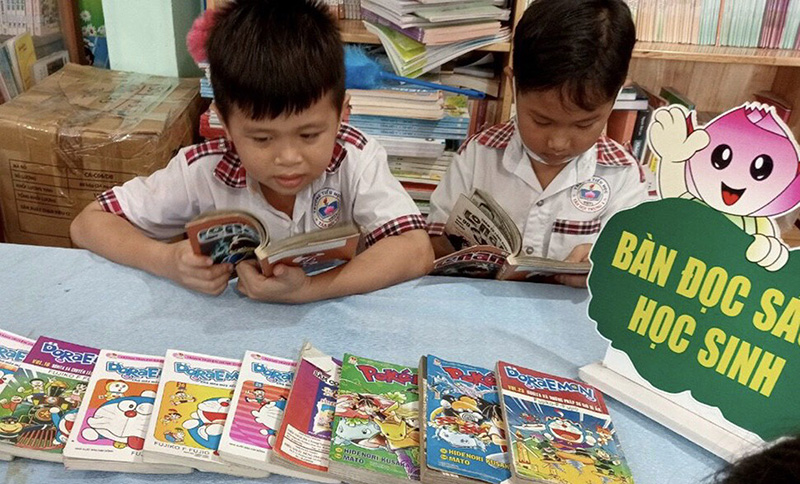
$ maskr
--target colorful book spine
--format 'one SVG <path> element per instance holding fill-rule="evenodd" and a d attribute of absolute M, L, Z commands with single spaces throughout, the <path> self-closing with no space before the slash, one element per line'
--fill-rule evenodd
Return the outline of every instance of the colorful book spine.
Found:
<path fill-rule="evenodd" d="M 207 471 L 242 475 L 221 459 L 217 451 L 241 365 L 241 361 L 168 349 L 165 359 L 163 372 L 159 383 L 153 416 L 149 424 L 144 446 L 145 462 L 164 463 L 176 463 Z"/>
<path fill-rule="evenodd" d="M 71 433 L 63 455 L 70 459 L 87 459 L 135 464 L 143 464 L 142 452 L 148 425 L 155 403 L 156 394 L 164 360 L 158 357 L 102 350 L 95 369 L 92 374 L 86 395 L 81 404 L 75 423 L 76 432 Z"/>
<path fill-rule="evenodd" d="M 271 457 L 277 456 L 284 460 L 301 468 L 326 474 L 328 469 L 328 457 L 332 433 L 331 427 L 336 405 L 336 397 L 341 367 L 341 362 L 325 354 L 306 342 L 301 352 L 295 376 Z"/>
<path fill-rule="evenodd" d="M 346 353 L 343 359 L 342 369 L 333 426 L 334 438 L 330 453 L 332 471 L 335 463 L 345 465 L 338 473 L 343 478 L 347 477 L 352 467 L 399 479 L 419 480 L 419 402 L 417 369 L 368 359 Z"/>
<path fill-rule="evenodd" d="M 5 377 L 6 383 L 0 394 L 0 401 L 4 402 L 0 408 L 0 441 L 3 445 L 2 451 L 13 455 L 59 462 L 63 460 L 62 452 L 72 429 L 92 371 L 99 353 L 98 349 L 78 345 L 43 336 L 37 340 L 14 373 Z"/>
<path fill-rule="evenodd" d="M 596 388 L 584 383 L 539 372 L 500 361 L 496 368 L 511 456 L 512 469 L 516 477 L 548 483 L 575 482 L 603 484 L 610 481 L 626 484 L 634 482 L 624 457 L 602 395 Z"/>
<path fill-rule="evenodd" d="M 511 477 L 506 453 L 507 443 L 494 372 L 484 368 L 443 360 L 431 354 L 425 357 L 424 368 L 425 461 L 428 468 L 492 483 L 501 483 Z"/>
<path fill-rule="evenodd" d="M 276 433 L 282 419 L 294 374 L 296 365 L 293 361 L 247 351 L 244 357 L 240 374 L 234 393 L 229 417 L 226 422 L 220 442 L 219 452 L 223 459 L 256 467 L 266 465 L 275 441 Z"/>

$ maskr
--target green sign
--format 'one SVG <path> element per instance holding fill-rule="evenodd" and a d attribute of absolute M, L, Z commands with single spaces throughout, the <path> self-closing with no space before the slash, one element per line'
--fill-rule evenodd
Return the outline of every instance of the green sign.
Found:
<path fill-rule="evenodd" d="M 665 199 L 643 204 L 615 215 L 604 228 L 591 255 L 593 266 L 589 279 L 591 294 L 589 313 L 601 334 L 610 340 L 613 347 L 627 353 L 639 374 L 658 389 L 673 393 L 689 391 L 696 400 L 719 408 L 726 419 L 769 440 L 796 430 L 800 421 L 800 255 L 791 253 L 787 264 L 778 272 L 771 272 L 747 260 L 745 254 L 753 239 L 722 214 L 698 202 L 684 199 Z"/>

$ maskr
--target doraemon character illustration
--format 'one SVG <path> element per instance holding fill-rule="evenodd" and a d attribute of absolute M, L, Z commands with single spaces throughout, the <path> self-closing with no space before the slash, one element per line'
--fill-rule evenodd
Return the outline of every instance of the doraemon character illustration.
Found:
<path fill-rule="evenodd" d="M 436 437 L 446 442 L 453 447 L 457 448 L 478 449 L 485 452 L 486 448 L 484 442 L 475 436 L 463 433 L 453 431 L 446 427 L 439 427 L 436 432 Z"/>
<path fill-rule="evenodd" d="M 129 388 L 128 384 L 125 382 L 116 380 L 108 382 L 105 386 L 106 393 L 104 395 L 100 395 L 98 398 L 102 399 L 111 400 L 123 397 Z"/>
<path fill-rule="evenodd" d="M 312 433 L 317 434 L 331 433 L 331 426 L 335 411 L 335 402 L 323 398 L 318 401 L 316 405 L 316 412 L 313 419 L 312 426 Z"/>
<path fill-rule="evenodd" d="M 254 396 L 252 397 L 245 396 L 244 398 L 245 402 L 252 403 L 256 403 L 260 405 L 264 404 L 266 400 L 266 391 L 260 388 L 257 388 L 249 392 Z"/>
<path fill-rule="evenodd" d="M 166 414 L 162 418 L 161 422 L 165 425 L 167 425 L 172 422 L 179 420 L 182 416 L 176 409 L 170 408 Z"/>
<path fill-rule="evenodd" d="M 85 440 L 93 442 L 102 439 L 111 440 L 115 448 L 122 449 L 128 447 L 135 450 L 142 450 L 149 419 L 153 411 L 156 393 L 148 390 L 142 392 L 140 396 L 126 396 L 107 401 L 96 410 L 93 415 L 86 420 L 86 427 L 82 430 L 81 435 Z"/>
<path fill-rule="evenodd" d="M 208 399 L 198 404 L 197 411 L 191 414 L 191 418 L 183 423 L 183 427 L 187 430 L 190 436 L 200 445 L 208 449 L 215 451 L 218 447 L 225 421 L 230 405 L 230 398 L 224 397 Z"/>
<path fill-rule="evenodd" d="M 185 433 L 183 429 L 179 428 L 172 431 L 168 431 L 164 433 L 164 440 L 171 443 L 179 444 L 183 444 L 185 437 Z"/>
<path fill-rule="evenodd" d="M 186 383 L 177 383 L 176 392 L 170 396 L 170 400 L 173 405 L 179 405 L 187 403 L 192 403 L 196 401 L 196 398 L 186 392 Z"/>
<path fill-rule="evenodd" d="M 0 418 L 0 441 L 9 442 L 15 442 L 15 439 L 22 433 L 24 426 L 19 420 L 18 418 L 11 416 Z"/>
<path fill-rule="evenodd" d="M 800 152 L 790 131 L 770 106 L 753 103 L 747 103 L 717 117 L 702 127 L 697 127 L 694 114 L 687 111 L 683 106 L 675 105 L 660 108 L 654 113 L 649 135 L 650 147 L 660 157 L 658 179 L 661 198 L 693 198 L 724 214 L 742 230 L 754 237 L 745 254 L 748 261 L 758 264 L 769 271 L 777 271 L 788 261 L 789 251 L 780 238 L 776 225 L 770 218 L 786 213 L 800 203 L 800 179 L 798 167 Z"/>
<path fill-rule="evenodd" d="M 594 454 L 594 465 L 598 473 L 605 474 L 611 476 L 615 475 L 614 467 L 620 465 L 621 461 L 615 458 L 602 448 L 597 448 Z"/>
<path fill-rule="evenodd" d="M 13 395 L 10 400 L 4 399 L 0 400 L 0 407 L 9 410 L 12 414 L 16 410 L 17 406 L 23 402 L 23 398 L 18 395 Z"/>
<path fill-rule="evenodd" d="M 74 425 L 78 410 L 76 409 L 70 410 L 62 414 L 61 408 L 51 407 L 50 409 L 52 424 L 57 428 L 57 433 L 53 443 L 55 445 L 65 445 Z"/>
<path fill-rule="evenodd" d="M 283 396 L 276 401 L 264 403 L 258 410 L 251 411 L 251 415 L 255 418 L 255 422 L 265 427 L 258 432 L 267 438 L 268 445 L 272 447 L 274 443 L 276 432 L 274 428 L 281 420 L 286 404 L 286 399 Z"/>
<path fill-rule="evenodd" d="M 28 384 L 30 385 L 30 388 L 26 388 L 23 386 L 19 387 L 17 391 L 18 393 L 26 395 L 31 395 L 44 394 L 45 388 L 45 384 L 44 380 L 38 378 L 34 378 L 29 380 Z"/>
<path fill-rule="evenodd" d="M 343 445 L 352 444 L 363 448 L 372 449 L 382 447 L 385 443 L 385 439 L 380 437 L 381 430 L 377 423 L 370 420 L 354 419 L 342 419 L 337 426 L 334 438 L 334 444 Z"/>

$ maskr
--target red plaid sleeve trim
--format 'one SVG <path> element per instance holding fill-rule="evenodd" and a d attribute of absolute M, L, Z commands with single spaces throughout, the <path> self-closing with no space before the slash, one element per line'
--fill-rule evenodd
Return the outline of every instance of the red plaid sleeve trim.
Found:
<path fill-rule="evenodd" d="M 327 173 L 333 173 L 338 170 L 347 155 L 347 148 L 343 145 L 348 144 L 352 145 L 361 150 L 366 146 L 367 140 L 365 136 L 358 130 L 350 126 L 343 123 L 338 132 L 331 159 L 326 170 Z"/>
<path fill-rule="evenodd" d="M 597 143 L 597 163 L 606 166 L 627 166 L 637 164 L 632 155 L 621 145 L 608 137 L 602 136 Z"/>
<path fill-rule="evenodd" d="M 102 209 L 107 212 L 120 216 L 127 219 L 115 194 L 113 189 L 109 189 L 95 197 L 100 204 Z"/>
<path fill-rule="evenodd" d="M 439 236 L 445 233 L 445 223 L 432 223 L 427 225 L 427 231 L 430 236 Z"/>
<path fill-rule="evenodd" d="M 186 161 L 190 165 L 206 156 L 224 154 L 229 150 L 228 144 L 224 138 L 218 138 L 195 145 L 185 152 Z"/>
<path fill-rule="evenodd" d="M 414 214 L 399 217 L 388 222 L 383 225 L 366 236 L 366 246 L 368 247 L 372 245 L 385 237 L 399 235 L 410 230 L 421 229 L 425 230 L 426 226 L 424 218 L 420 215 Z"/>
<path fill-rule="evenodd" d="M 571 235 L 589 235 L 599 233 L 601 228 L 601 223 L 599 220 L 583 221 L 576 221 L 561 219 L 556 219 L 553 225 L 553 233 L 559 233 Z"/>

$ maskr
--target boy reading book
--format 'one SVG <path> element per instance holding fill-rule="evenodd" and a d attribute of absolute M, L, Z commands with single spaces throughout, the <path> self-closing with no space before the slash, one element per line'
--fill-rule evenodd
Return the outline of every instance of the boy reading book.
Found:
<path fill-rule="evenodd" d="M 164 242 L 182 233 L 186 222 L 208 210 L 242 209 L 255 215 L 267 225 L 273 240 L 354 222 L 365 235 L 366 249 L 350 262 L 312 278 L 299 268 L 277 264 L 269 277 L 259 272 L 254 261 L 244 261 L 237 266 L 239 291 L 252 298 L 266 301 L 300 303 L 373 290 L 426 274 L 432 265 L 433 255 L 420 212 L 388 170 L 385 151 L 373 139 L 340 122 L 345 100 L 343 50 L 338 31 L 323 5 L 315 0 L 238 0 L 206 15 L 214 15 L 205 45 L 215 97 L 215 108 L 225 128 L 226 138 L 184 148 L 163 169 L 146 178 L 137 178 L 103 193 L 78 216 L 70 228 L 74 243 L 110 259 L 164 277 L 195 290 L 211 294 L 223 293 L 233 268 L 231 264 L 213 264 L 209 257 L 194 255 L 188 240 L 175 243 Z"/>
<path fill-rule="evenodd" d="M 622 0 L 551 0 L 546 2 L 533 2 L 523 15 L 515 31 L 513 57 L 513 74 L 517 116 L 504 124 L 491 127 L 467 140 L 432 196 L 428 222 L 437 258 L 455 250 L 444 235 L 444 226 L 460 195 L 469 195 L 477 188 L 491 195 L 509 214 L 522 235 L 522 254 L 575 262 L 587 260 L 591 246 L 605 221 L 615 212 L 635 205 L 647 198 L 644 177 L 636 161 L 619 145 L 601 134 L 626 76 L 635 39 L 635 33 L 629 9 Z M 582 287 L 586 285 L 586 275 L 555 275 L 560 283 Z"/>

